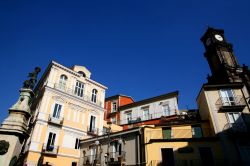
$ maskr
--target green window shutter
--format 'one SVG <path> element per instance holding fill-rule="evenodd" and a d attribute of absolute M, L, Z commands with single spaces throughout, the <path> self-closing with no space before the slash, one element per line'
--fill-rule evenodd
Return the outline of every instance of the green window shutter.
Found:
<path fill-rule="evenodd" d="M 171 128 L 166 128 L 164 129 L 163 130 L 163 139 L 171 139 Z"/>
<path fill-rule="evenodd" d="M 194 132 L 194 136 L 193 137 L 197 138 L 201 138 L 202 136 L 202 132 L 201 127 L 193 127 Z"/>

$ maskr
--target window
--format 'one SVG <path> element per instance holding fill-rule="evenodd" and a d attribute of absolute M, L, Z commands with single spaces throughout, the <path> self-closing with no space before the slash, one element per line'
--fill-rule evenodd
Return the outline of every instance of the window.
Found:
<path fill-rule="evenodd" d="M 121 144 L 117 141 L 115 141 L 111 143 L 112 151 L 111 157 L 113 155 L 114 158 L 116 154 L 121 155 L 122 151 L 122 144 Z"/>
<path fill-rule="evenodd" d="M 162 128 L 163 135 L 163 139 L 171 139 L 171 128 L 167 127 L 169 128 Z"/>
<path fill-rule="evenodd" d="M 242 118 L 241 118 L 239 113 L 227 113 L 229 122 L 230 123 L 242 122 Z"/>
<path fill-rule="evenodd" d="M 80 139 L 76 138 L 75 145 L 75 149 L 80 149 Z"/>
<path fill-rule="evenodd" d="M 49 135 L 48 139 L 47 144 L 46 150 L 49 151 L 53 151 L 54 150 L 54 146 L 56 135 L 55 133 L 50 132 Z"/>
<path fill-rule="evenodd" d="M 111 112 L 116 112 L 117 110 L 117 103 L 116 102 L 112 102 L 112 108 Z"/>
<path fill-rule="evenodd" d="M 143 108 L 143 120 L 148 120 L 150 118 L 149 115 L 149 107 L 145 107 L 147 108 Z"/>
<path fill-rule="evenodd" d="M 96 156 L 96 148 L 97 150 L 96 146 L 91 146 L 89 147 L 90 151 L 90 156 L 91 154 L 90 158 L 90 162 L 91 164 L 94 160 Z"/>
<path fill-rule="evenodd" d="M 76 84 L 74 94 L 80 97 L 83 97 L 83 92 L 84 84 L 81 82 L 77 81 Z"/>
<path fill-rule="evenodd" d="M 77 162 L 72 162 L 72 166 L 77 166 Z"/>
<path fill-rule="evenodd" d="M 112 124 L 116 124 L 116 117 L 111 117 L 111 120 Z"/>
<path fill-rule="evenodd" d="M 89 130 L 90 132 L 94 132 L 95 130 L 95 125 L 96 117 L 91 115 L 90 121 L 90 125 Z"/>
<path fill-rule="evenodd" d="M 59 85 L 59 89 L 64 90 L 66 89 L 67 76 L 63 75 L 60 76 Z"/>
<path fill-rule="evenodd" d="M 170 116 L 170 109 L 169 104 L 165 104 L 167 105 L 163 105 L 163 116 Z"/>
<path fill-rule="evenodd" d="M 86 74 L 82 71 L 78 71 L 78 72 L 81 76 L 86 77 Z"/>
<path fill-rule="evenodd" d="M 201 138 L 202 136 L 202 130 L 200 126 L 192 126 L 192 137 L 195 138 Z"/>
<path fill-rule="evenodd" d="M 96 103 L 97 99 L 97 90 L 95 89 L 92 90 L 92 94 L 91 101 L 95 103 Z"/>
<path fill-rule="evenodd" d="M 59 119 L 60 118 L 60 114 L 62 109 L 62 105 L 56 103 L 54 107 L 53 116 L 52 114 L 53 118 L 55 118 Z"/>
<path fill-rule="evenodd" d="M 222 89 L 224 90 L 220 90 L 220 94 L 223 107 L 224 106 L 230 106 L 235 105 L 235 98 L 232 90 L 230 89 Z"/>
<path fill-rule="evenodd" d="M 126 112 L 126 117 L 127 123 L 130 123 L 132 119 L 132 112 L 128 112 L 127 114 Z"/>

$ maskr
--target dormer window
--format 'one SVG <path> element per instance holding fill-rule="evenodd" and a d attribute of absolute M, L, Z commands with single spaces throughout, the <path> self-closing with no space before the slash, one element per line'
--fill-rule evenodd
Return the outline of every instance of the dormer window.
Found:
<path fill-rule="evenodd" d="M 82 71 L 78 71 L 78 72 L 82 77 L 86 77 L 86 74 Z"/>
<path fill-rule="evenodd" d="M 95 89 L 92 90 L 92 94 L 91 101 L 95 103 L 96 103 L 97 99 L 97 92 L 99 92 Z"/>
<path fill-rule="evenodd" d="M 64 90 L 66 89 L 67 76 L 66 75 L 62 75 L 60 76 L 59 85 L 59 89 Z"/>

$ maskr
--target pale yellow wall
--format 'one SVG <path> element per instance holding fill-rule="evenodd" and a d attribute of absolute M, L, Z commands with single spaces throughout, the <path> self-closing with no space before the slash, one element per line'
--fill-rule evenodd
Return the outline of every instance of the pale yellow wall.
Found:
<path fill-rule="evenodd" d="M 172 139 L 175 138 L 192 138 L 192 126 L 190 125 L 174 125 L 176 126 L 171 126 L 171 133 Z M 155 127 L 149 128 L 151 127 L 145 127 L 144 132 L 144 140 L 146 143 L 149 142 L 150 139 L 163 139 L 163 136 L 162 127 Z M 214 134 L 211 130 L 210 124 L 207 122 L 199 123 L 199 125 L 201 125 L 203 137 L 213 137 L 214 135 Z"/>
<path fill-rule="evenodd" d="M 122 131 L 123 129 L 124 128 L 115 124 L 111 124 L 110 128 L 111 126 L 111 131 L 114 132 Z M 103 120 L 103 127 L 109 128 L 107 127 L 109 127 L 107 123 L 107 121 Z"/>
<path fill-rule="evenodd" d="M 215 142 L 203 141 L 201 142 L 163 142 L 147 144 L 145 147 L 145 153 L 146 151 L 145 157 L 146 155 L 146 160 L 147 164 L 145 165 L 150 165 L 151 161 L 160 161 L 162 160 L 161 149 L 164 148 L 173 148 L 175 160 L 189 160 L 200 159 L 199 148 L 200 147 L 211 147 L 215 159 L 221 160 L 223 159 L 223 155 L 221 147 L 219 142 Z M 179 148 L 183 148 L 184 147 L 191 147 L 195 150 L 194 151 L 193 153 L 179 153 L 178 150 Z"/>
<path fill-rule="evenodd" d="M 74 158 L 70 158 L 61 156 L 53 157 L 44 156 L 44 160 L 43 160 L 44 162 L 42 163 L 50 162 L 48 163 L 54 166 L 71 166 L 72 164 L 72 162 L 77 162 L 78 164 L 79 160 L 80 159 Z M 27 163 L 29 165 L 36 166 L 39 159 L 41 155 L 38 153 L 33 152 L 29 152 L 27 160 L 26 164 Z"/>
<path fill-rule="evenodd" d="M 210 90 L 204 92 L 204 95 L 202 94 L 199 96 L 198 101 L 200 112 L 202 117 L 206 117 L 206 115 L 209 111 L 209 115 L 208 117 L 209 119 L 212 123 L 214 127 L 215 133 L 218 133 L 224 130 L 226 125 L 229 121 L 228 121 L 226 113 L 218 113 L 219 107 L 216 103 L 220 97 L 219 90 Z M 243 97 L 242 93 L 240 89 L 233 89 L 234 95 L 237 96 L 241 96 Z M 248 114 L 249 114 L 248 107 L 244 107 L 246 108 L 241 112 Z M 202 100 L 203 102 L 203 103 L 201 102 Z M 207 101 L 207 105 L 206 103 Z M 202 92 L 203 94 L 203 91 Z"/>
<path fill-rule="evenodd" d="M 37 162 L 39 158 L 42 151 L 43 144 L 47 143 L 49 131 L 56 131 L 57 135 L 56 136 L 55 146 L 58 146 L 58 153 L 56 157 L 51 157 L 47 156 L 44 161 L 44 163 L 47 161 L 54 164 L 59 166 L 64 165 L 70 165 L 74 161 L 78 162 L 80 155 L 80 150 L 62 146 L 66 135 L 65 131 L 75 134 L 72 138 L 77 137 L 81 139 L 91 137 L 90 135 L 87 135 L 87 126 L 89 126 L 90 120 L 90 115 L 94 115 L 96 118 L 96 127 L 102 132 L 103 124 L 104 101 L 105 95 L 105 91 L 106 87 L 88 78 L 85 78 L 80 76 L 69 69 L 65 69 L 65 67 L 54 65 L 52 65 L 51 70 L 45 78 L 45 82 L 40 84 L 51 88 L 45 88 L 44 94 L 41 99 L 40 105 L 36 108 L 37 116 L 38 114 L 37 122 L 34 129 L 31 141 L 30 151 L 29 151 L 27 159 L 27 163 L 31 162 Z M 58 126 L 48 123 L 49 115 L 53 115 L 54 103 L 62 104 L 62 111 L 60 116 L 63 116 L 63 122 L 62 126 Z M 74 96 L 74 87 L 76 83 L 76 79 L 84 83 L 84 89 L 83 98 Z M 60 77 L 62 74 L 67 76 L 66 89 L 64 90 L 59 90 L 55 85 L 59 83 Z M 93 87 L 98 90 L 97 101 L 103 101 L 101 105 L 90 102 Z M 80 69 L 79 67 L 76 69 Z"/>

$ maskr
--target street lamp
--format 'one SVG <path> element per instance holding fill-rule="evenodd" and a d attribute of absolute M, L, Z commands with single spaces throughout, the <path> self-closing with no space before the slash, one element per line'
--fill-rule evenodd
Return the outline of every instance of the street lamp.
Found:
<path fill-rule="evenodd" d="M 110 137 L 111 129 L 112 122 L 107 122 L 108 128 L 107 132 L 108 136 L 108 142 L 107 149 L 107 153 L 105 155 L 106 160 L 106 164 L 108 165 L 109 155 L 110 141 Z"/>

